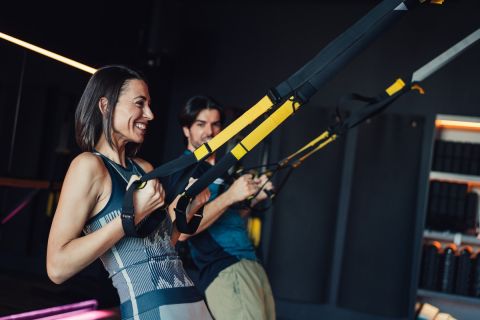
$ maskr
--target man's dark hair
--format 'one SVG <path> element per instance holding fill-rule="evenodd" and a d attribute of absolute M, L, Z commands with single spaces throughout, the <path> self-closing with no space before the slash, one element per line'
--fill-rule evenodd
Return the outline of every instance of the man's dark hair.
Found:
<path fill-rule="evenodd" d="M 113 144 L 111 135 L 113 114 L 120 95 L 130 80 L 141 80 L 146 82 L 145 78 L 138 72 L 128 67 L 117 65 L 110 65 L 97 70 L 91 77 L 87 84 L 78 104 L 75 114 L 75 135 L 77 143 L 82 151 L 93 151 L 95 146 L 103 132 L 109 145 L 113 147 Z M 103 116 L 98 106 L 99 101 L 103 97 L 107 98 L 108 104 L 105 117 Z M 133 156 L 141 145 L 129 143 L 126 150 L 128 156 Z"/>
<path fill-rule="evenodd" d="M 200 112 L 206 109 L 214 109 L 218 111 L 220 115 L 220 120 L 222 127 L 225 121 L 225 115 L 223 109 L 219 103 L 212 98 L 207 96 L 198 95 L 190 98 L 185 104 L 178 118 L 181 127 L 186 127 L 190 128 L 196 119 Z"/>

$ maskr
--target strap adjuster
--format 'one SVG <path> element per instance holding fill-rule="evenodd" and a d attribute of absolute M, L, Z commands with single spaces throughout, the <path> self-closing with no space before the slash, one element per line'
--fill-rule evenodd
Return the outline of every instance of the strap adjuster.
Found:
<path fill-rule="evenodd" d="M 133 237 L 138 237 L 137 231 L 135 225 L 133 212 L 127 212 L 122 208 L 121 218 L 123 230 L 124 230 L 126 236 Z"/>
<path fill-rule="evenodd" d="M 271 88 L 267 90 L 267 94 L 268 98 L 272 101 L 273 104 L 276 104 L 282 101 L 282 99 L 283 99 L 275 88 Z"/>

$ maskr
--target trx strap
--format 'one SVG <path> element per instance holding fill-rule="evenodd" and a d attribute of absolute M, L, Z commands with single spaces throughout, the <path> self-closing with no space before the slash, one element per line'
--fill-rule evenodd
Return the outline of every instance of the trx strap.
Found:
<path fill-rule="evenodd" d="M 272 102 L 281 106 L 241 141 L 212 168 L 184 192 L 181 196 L 191 199 L 205 188 L 251 150 L 283 122 L 307 102 L 310 98 L 336 71 L 350 60 L 382 31 L 405 12 L 413 1 L 383 1 L 365 16 L 321 51 L 318 55 L 288 79 L 273 89 L 269 90 L 268 96 Z"/>
<path fill-rule="evenodd" d="M 134 215 L 133 200 L 133 190 L 149 179 L 161 177 L 184 169 L 206 158 L 259 117 L 277 106 L 281 106 L 275 111 L 225 156 L 211 169 L 181 195 L 187 199 L 179 201 L 176 212 L 180 214 L 176 218 L 178 230 L 183 233 L 190 233 L 193 228 L 184 231 L 181 226 L 186 218 L 183 214 L 186 210 L 186 204 L 237 161 L 260 142 L 277 127 L 309 100 L 316 91 L 342 67 L 368 45 L 378 34 L 404 14 L 412 6 L 423 0 L 384 0 L 356 23 L 335 39 L 309 62 L 289 78 L 271 90 L 256 104 L 212 139 L 195 150 L 192 155 L 185 155 L 156 169 L 130 186 L 131 191 L 126 193 L 122 213 L 127 224 L 132 224 L 134 219 L 129 217 Z M 136 235 L 126 230 L 127 236 Z M 133 226 L 128 230 L 135 230 Z M 169 167 L 168 171 L 163 167 Z"/>
<path fill-rule="evenodd" d="M 425 93 L 419 83 L 448 63 L 473 44 L 480 39 L 480 29 L 478 29 L 465 38 L 413 73 L 408 84 L 399 78 L 390 86 L 375 97 L 368 97 L 357 94 L 351 94 L 342 98 L 340 104 L 343 104 L 349 101 L 360 101 L 365 103 L 360 110 L 352 111 L 351 115 L 344 120 L 340 117 L 337 117 L 337 121 L 324 132 L 297 151 L 277 163 L 272 163 L 248 169 L 249 170 L 264 167 L 269 168 L 265 173 L 270 179 L 279 171 L 285 169 L 289 169 L 284 179 L 280 182 L 279 186 L 271 197 L 278 194 L 293 170 L 302 164 L 304 160 L 336 139 L 339 135 L 363 122 L 367 119 L 381 112 L 402 95 L 413 90 L 418 90 L 421 94 Z"/>

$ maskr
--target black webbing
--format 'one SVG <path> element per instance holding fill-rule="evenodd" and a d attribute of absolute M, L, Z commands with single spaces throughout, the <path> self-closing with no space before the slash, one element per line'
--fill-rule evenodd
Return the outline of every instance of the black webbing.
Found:
<path fill-rule="evenodd" d="M 335 39 L 309 62 L 285 81 L 269 91 L 269 96 L 275 104 L 293 95 L 304 103 L 332 76 L 389 25 L 406 12 L 409 6 L 419 0 L 384 0 L 356 23 Z M 185 193 L 190 200 L 205 188 L 219 176 L 225 173 L 237 160 L 229 153 L 215 166 L 190 187 Z M 145 181 L 162 176 L 166 172 L 174 173 L 187 167 L 196 161 L 191 154 L 192 159 L 188 161 L 182 157 L 172 161 L 156 169 L 143 177 L 140 181 Z M 133 193 L 126 192 L 127 199 L 124 203 L 123 212 L 134 214 L 133 203 Z M 179 208 L 179 212 L 185 212 L 186 208 Z M 400 6 L 404 6 L 399 10 L 394 10 Z M 136 187 L 141 183 L 131 184 Z M 179 204 L 184 205 L 187 201 L 183 201 Z"/>
<path fill-rule="evenodd" d="M 166 204 L 163 209 L 160 209 L 151 214 L 146 218 L 136 227 L 134 221 L 133 192 L 139 188 L 142 184 L 151 179 L 165 177 L 191 166 L 197 163 L 196 159 L 193 154 L 186 154 L 159 167 L 144 175 L 138 180 L 133 182 L 127 190 L 124 197 L 123 202 L 121 215 L 123 228 L 127 236 L 138 237 L 144 237 L 151 233 L 168 215 Z M 180 226 L 179 231 L 183 233 Z"/>
<path fill-rule="evenodd" d="M 331 131 L 335 131 L 331 133 L 341 134 L 342 131 L 350 129 L 365 121 L 365 120 L 374 116 L 378 114 L 384 110 L 390 105 L 397 99 L 404 94 L 411 91 L 411 87 L 409 83 L 400 90 L 391 96 L 390 96 L 385 92 L 375 97 L 370 98 L 371 102 L 367 103 L 360 109 L 353 112 L 338 126 L 334 127 L 335 128 Z M 350 95 L 350 97 L 354 97 L 354 95 Z M 354 98 L 351 100 L 359 100 Z"/>
<path fill-rule="evenodd" d="M 147 181 L 152 179 L 157 178 L 165 177 L 182 170 L 191 166 L 196 163 L 197 163 L 197 159 L 195 158 L 194 154 L 188 153 L 190 154 L 185 154 L 158 167 L 146 174 L 141 177 L 140 181 Z"/>
<path fill-rule="evenodd" d="M 227 153 L 216 165 L 211 168 L 204 174 L 193 184 L 185 191 L 185 195 L 191 198 L 195 197 L 198 194 L 204 189 L 208 187 L 215 179 L 227 172 L 229 168 L 235 164 L 237 160 L 231 153 Z"/>
<path fill-rule="evenodd" d="M 292 156 L 283 159 L 275 164 L 268 164 L 264 166 L 258 166 L 254 168 L 271 167 L 267 171 L 270 176 L 270 181 L 280 170 L 288 169 L 286 174 L 277 187 L 269 196 L 271 198 L 279 194 L 285 185 L 293 170 L 301 164 L 301 159 L 319 146 L 333 134 L 340 135 L 370 118 L 378 114 L 384 110 L 402 95 L 410 91 L 411 86 L 408 84 L 390 97 L 385 91 L 375 97 L 370 97 L 354 93 L 343 96 L 339 101 L 339 105 L 337 109 L 345 107 L 345 105 L 351 102 L 362 102 L 358 109 L 352 111 L 350 115 L 344 119 L 331 125 L 328 130 L 331 134 L 323 139 L 318 141 Z"/>
<path fill-rule="evenodd" d="M 310 61 L 286 80 L 271 90 L 278 100 L 291 96 L 294 91 L 303 101 L 308 101 L 313 94 L 342 67 L 363 49 L 375 38 L 390 25 L 400 17 L 406 13 L 407 9 L 419 2 L 412 0 L 385 0 L 379 4 L 366 15 L 335 39 L 323 49 Z M 406 10 L 394 10 L 403 4 Z"/>
<path fill-rule="evenodd" d="M 402 15 L 406 10 L 394 10 L 403 3 L 406 7 L 406 1 L 394 0 L 385 0 L 378 5 L 351 27 L 327 46 L 313 59 L 288 79 L 271 91 L 278 101 L 288 98 L 294 92 L 304 103 L 317 91 L 319 87 L 341 67 L 352 58 L 390 24 Z M 235 163 L 236 159 L 229 153 L 222 158 L 220 162 L 194 183 L 186 193 L 189 197 L 193 197 L 215 180 L 216 178 L 224 173 Z"/>
<path fill-rule="evenodd" d="M 187 222 L 187 214 L 186 210 L 191 200 L 188 196 L 182 195 L 177 203 L 176 207 L 174 209 L 176 218 L 175 222 L 178 230 L 182 233 L 189 234 L 194 234 L 198 228 L 199 225 L 203 217 L 203 207 L 201 207 L 197 213 L 193 215 L 189 222 Z"/>

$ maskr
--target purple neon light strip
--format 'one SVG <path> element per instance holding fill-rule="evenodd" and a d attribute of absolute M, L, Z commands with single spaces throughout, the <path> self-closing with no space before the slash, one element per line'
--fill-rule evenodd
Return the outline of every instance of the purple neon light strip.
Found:
<path fill-rule="evenodd" d="M 59 306 L 43 309 L 26 312 L 14 315 L 7 316 L 3 317 L 0 317 L 0 320 L 13 320 L 11 319 L 19 320 L 23 320 L 38 319 L 43 317 L 47 317 L 52 315 L 79 310 L 87 311 L 96 310 L 98 304 L 97 300 L 93 299 L 86 301 L 75 303 Z"/>
<path fill-rule="evenodd" d="M 59 319 L 66 320 L 94 320 L 105 319 L 120 318 L 118 313 L 111 310 L 94 310 L 92 311 L 78 311 L 66 313 L 39 319 L 37 320 L 61 320 Z"/>
<path fill-rule="evenodd" d="M 34 319 L 41 320 L 53 320 L 64 319 L 68 319 L 71 317 L 75 317 L 82 314 L 85 314 L 91 311 L 90 309 L 80 309 L 78 310 L 65 312 L 48 316 L 46 317 L 36 318 Z"/>
<path fill-rule="evenodd" d="M 36 189 L 27 196 L 27 198 L 23 201 L 11 212 L 1 221 L 1 224 L 5 224 L 19 212 L 29 204 L 35 194 L 40 190 L 38 189 Z"/>

